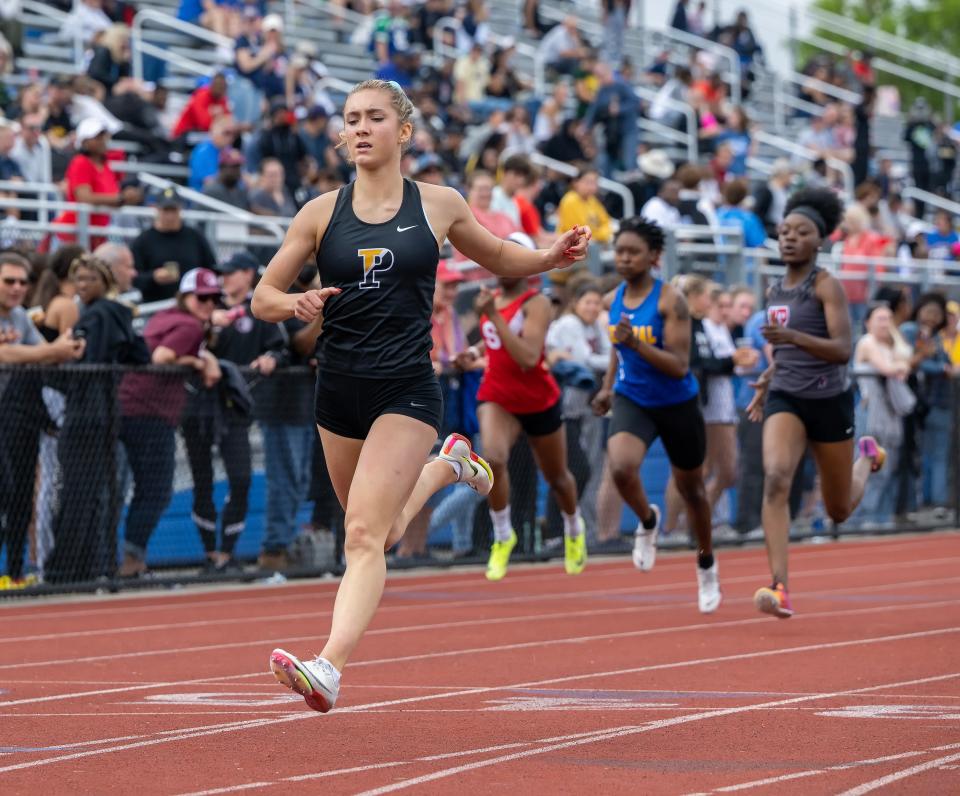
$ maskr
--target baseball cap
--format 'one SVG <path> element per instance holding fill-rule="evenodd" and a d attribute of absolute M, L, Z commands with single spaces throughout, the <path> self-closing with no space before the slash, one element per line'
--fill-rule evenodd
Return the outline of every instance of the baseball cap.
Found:
<path fill-rule="evenodd" d="M 214 272 L 205 268 L 195 268 L 188 271 L 182 276 L 179 287 L 179 291 L 182 295 L 191 293 L 202 296 L 213 295 L 220 295 L 221 291 L 218 279 Z"/>
<path fill-rule="evenodd" d="M 444 170 L 444 162 L 440 157 L 433 153 L 426 153 L 418 158 L 415 164 L 413 172 L 416 175 L 433 169 Z"/>
<path fill-rule="evenodd" d="M 168 187 L 161 192 L 157 202 L 157 206 L 162 209 L 169 208 L 180 208 L 182 204 L 181 200 L 176 190 L 172 187 Z"/>
<path fill-rule="evenodd" d="M 259 261 L 248 251 L 242 250 L 233 254 L 227 261 L 220 265 L 219 271 L 223 274 L 228 274 L 243 270 L 258 270 L 259 266 Z"/>
<path fill-rule="evenodd" d="M 238 149 L 231 147 L 227 147 L 220 151 L 218 162 L 220 166 L 244 165 L 245 161 L 245 157 Z"/>
<path fill-rule="evenodd" d="M 75 137 L 76 145 L 79 146 L 85 141 L 93 139 L 107 131 L 107 129 L 103 121 L 94 117 L 87 117 L 82 120 L 76 128 Z"/>
<path fill-rule="evenodd" d="M 273 30 L 283 32 L 284 26 L 282 17 L 278 14 L 268 14 L 263 18 L 262 27 L 262 31 L 271 31 Z"/>
<path fill-rule="evenodd" d="M 462 272 L 451 267 L 446 260 L 440 260 L 436 274 L 437 281 L 444 284 L 465 282 L 465 278 Z"/>

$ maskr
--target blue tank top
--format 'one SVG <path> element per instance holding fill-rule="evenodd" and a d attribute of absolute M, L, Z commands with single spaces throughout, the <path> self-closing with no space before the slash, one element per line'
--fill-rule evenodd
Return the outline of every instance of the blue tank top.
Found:
<path fill-rule="evenodd" d="M 652 290 L 639 307 L 631 308 L 624 306 L 625 282 L 617 290 L 610 309 L 608 333 L 616 351 L 619 363 L 614 390 L 643 407 L 660 407 L 678 404 L 689 400 L 699 393 L 696 378 L 689 371 L 681 380 L 671 377 L 656 368 L 633 350 L 615 342 L 614 330 L 623 313 L 630 320 L 635 337 L 658 348 L 663 348 L 663 318 L 658 308 L 663 282 L 656 278 Z"/>

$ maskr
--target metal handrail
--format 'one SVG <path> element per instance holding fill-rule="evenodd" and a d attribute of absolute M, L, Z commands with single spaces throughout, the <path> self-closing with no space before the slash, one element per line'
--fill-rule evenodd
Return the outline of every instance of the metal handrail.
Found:
<path fill-rule="evenodd" d="M 942 50 L 927 46 L 825 10 L 809 6 L 806 10 L 807 16 L 831 29 L 878 51 L 893 55 L 936 69 L 946 75 L 960 75 L 960 59 Z"/>
<path fill-rule="evenodd" d="M 664 105 L 683 114 L 686 118 L 688 159 L 694 163 L 699 157 L 699 144 L 697 134 L 698 127 L 696 114 L 693 108 L 688 103 L 670 98 L 666 98 Z M 655 101 L 659 92 L 651 88 L 636 85 L 633 90 L 638 97 L 651 101 Z M 647 119 L 650 122 L 656 121 Z"/>
<path fill-rule="evenodd" d="M 21 9 L 56 22 L 57 33 L 65 38 L 67 34 L 64 27 L 70 14 L 61 11 L 45 3 L 34 0 L 22 0 Z M 74 30 L 69 38 L 73 47 L 74 64 L 82 63 L 84 51 L 84 43 L 80 39 L 79 30 Z"/>
<path fill-rule="evenodd" d="M 872 61 L 872 65 L 875 70 L 936 91 L 944 95 L 945 101 L 960 99 L 960 88 L 954 85 L 901 65 L 876 57 Z M 808 34 L 801 37 L 802 41 L 824 51 L 843 56 L 847 55 L 847 48 L 834 42 L 812 34 Z"/>
<path fill-rule="evenodd" d="M 739 55 L 734 49 L 711 40 L 700 36 L 668 27 L 663 29 L 644 31 L 649 35 L 657 35 L 694 48 L 712 53 L 725 60 L 730 64 L 728 73 L 731 86 L 731 101 L 738 106 L 742 101 L 742 90 L 740 60 Z"/>
<path fill-rule="evenodd" d="M 599 186 L 605 190 L 619 195 L 623 202 L 624 218 L 635 216 L 635 204 L 632 192 L 623 184 L 605 177 L 601 176 L 598 181 Z M 576 176 L 579 170 L 569 164 L 546 156 L 538 152 L 534 152 L 528 156 L 532 162 L 570 176 Z M 514 154 L 507 148 L 501 156 L 501 161 L 505 159 L 506 153 Z"/>
<path fill-rule="evenodd" d="M 927 204 L 932 205 L 956 215 L 960 215 L 960 203 L 948 199 L 928 191 L 911 186 L 903 189 L 901 192 L 902 197 L 906 199 L 915 199 Z"/>
<path fill-rule="evenodd" d="M 180 20 L 173 16 L 150 9 L 142 9 L 135 15 L 131 30 L 131 58 L 133 77 L 143 80 L 143 66 L 142 57 L 144 53 L 169 61 L 182 68 L 201 74 L 209 75 L 214 71 L 212 66 L 202 64 L 186 57 L 144 41 L 144 23 L 150 22 L 182 32 L 222 48 L 233 49 L 234 43 L 232 39 L 208 30 L 200 26 Z M 188 62 L 193 66 L 184 66 Z"/>
<path fill-rule="evenodd" d="M 758 129 L 752 134 L 755 140 L 809 161 L 813 162 L 821 158 L 817 153 L 791 140 L 774 135 Z M 849 163 L 833 157 L 825 157 L 824 160 L 830 168 L 834 169 L 842 175 L 844 183 L 844 191 L 849 196 L 853 196 L 855 185 L 855 181 L 852 169 Z"/>
<path fill-rule="evenodd" d="M 139 172 L 137 176 L 144 183 L 160 189 L 166 189 L 171 188 L 186 200 L 208 207 L 220 214 L 229 216 L 233 219 L 247 223 L 253 223 L 269 229 L 282 238 L 286 232 L 278 221 L 289 223 L 290 219 L 283 217 L 274 220 L 270 217 L 260 216 L 209 196 L 188 187 L 180 185 L 145 172 Z"/>

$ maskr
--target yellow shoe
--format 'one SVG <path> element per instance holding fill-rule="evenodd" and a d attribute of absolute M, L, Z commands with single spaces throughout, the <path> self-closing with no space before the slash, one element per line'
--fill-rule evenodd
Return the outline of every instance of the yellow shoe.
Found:
<path fill-rule="evenodd" d="M 587 552 L 585 526 L 583 519 L 581 517 L 581 533 L 575 538 L 565 537 L 565 559 L 564 564 L 566 573 L 570 575 L 575 575 L 579 574 L 584 570 L 587 559 Z"/>
<path fill-rule="evenodd" d="M 505 576 L 511 553 L 518 541 L 515 531 L 511 530 L 511 535 L 509 540 L 505 542 L 500 542 L 494 541 L 491 549 L 486 572 L 486 578 L 491 581 L 499 581 Z"/>

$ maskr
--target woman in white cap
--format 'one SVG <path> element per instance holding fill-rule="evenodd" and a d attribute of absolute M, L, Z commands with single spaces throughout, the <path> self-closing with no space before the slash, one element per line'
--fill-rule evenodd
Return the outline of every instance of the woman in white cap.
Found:
<path fill-rule="evenodd" d="M 121 189 L 119 180 L 110 167 L 106 156 L 109 139 L 109 132 L 104 122 L 99 118 L 89 117 L 81 121 L 75 130 L 75 144 L 78 152 L 69 163 L 65 175 L 67 183 L 66 201 L 88 204 L 105 208 L 115 208 L 127 203 L 136 204 L 142 200 L 139 189 L 132 187 Z M 89 215 L 89 227 L 100 228 L 109 226 L 111 214 L 94 212 Z M 77 211 L 67 209 L 54 220 L 55 224 L 76 226 L 78 222 Z M 101 232 L 90 237 L 90 248 L 94 249 L 106 239 Z M 65 242 L 74 242 L 77 238 L 73 231 L 58 232 L 58 237 Z"/>
<path fill-rule="evenodd" d="M 323 331 L 318 340 L 317 422 L 331 479 L 345 511 L 345 574 L 338 591 L 330 635 L 318 659 L 304 662 L 284 650 L 274 650 L 269 662 L 277 680 L 304 696 L 308 706 L 324 713 L 332 708 L 339 694 L 340 674 L 373 617 L 384 589 L 386 570 L 384 550 L 399 541 L 409 521 L 438 489 L 461 480 L 486 495 L 492 486 L 489 466 L 473 452 L 467 439 L 455 433 L 446 438 L 438 458 L 424 465 L 438 435 L 442 416 L 441 391 L 430 361 L 432 300 L 440 246 L 448 237 L 455 248 L 497 275 L 520 278 L 569 265 L 585 257 L 590 231 L 578 227 L 561 236 L 550 250 L 533 251 L 485 231 L 456 190 L 404 179 L 400 169 L 402 153 L 413 135 L 413 104 L 397 83 L 370 79 L 354 87 L 345 101 L 343 142 L 358 175 L 352 184 L 309 202 L 296 216 L 281 247 L 269 265 L 254 294 L 252 309 L 259 319 L 276 322 L 295 317 L 309 323 L 323 315 Z M 315 257 L 323 288 L 295 295 L 286 293 L 305 262 Z"/>

